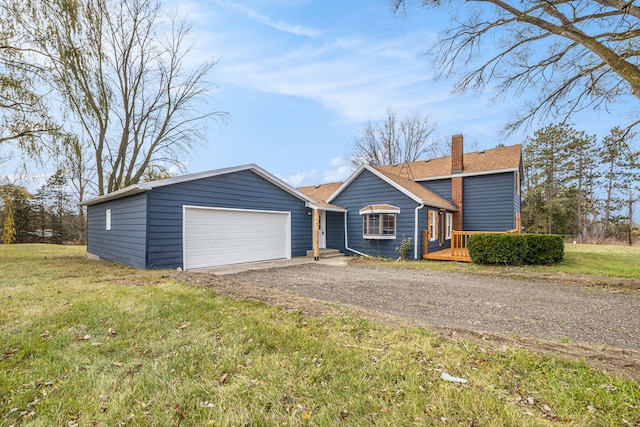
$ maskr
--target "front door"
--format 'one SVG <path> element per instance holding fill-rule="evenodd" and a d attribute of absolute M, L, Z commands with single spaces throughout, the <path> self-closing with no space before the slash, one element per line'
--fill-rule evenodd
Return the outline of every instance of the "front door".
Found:
<path fill-rule="evenodd" d="M 322 249 L 326 249 L 326 211 L 320 211 L 319 214 L 320 214 L 319 231 L 319 248 Z"/>

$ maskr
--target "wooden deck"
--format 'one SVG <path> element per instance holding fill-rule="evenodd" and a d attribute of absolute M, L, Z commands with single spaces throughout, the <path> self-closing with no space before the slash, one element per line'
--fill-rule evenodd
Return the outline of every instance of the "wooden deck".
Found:
<path fill-rule="evenodd" d="M 423 236 L 424 245 L 423 258 L 424 259 L 447 261 L 451 261 L 472 262 L 467 249 L 467 244 L 468 238 L 475 232 L 456 231 L 452 229 L 451 244 L 451 248 L 444 249 L 429 253 L 428 249 L 427 232 L 425 229 Z"/>
<path fill-rule="evenodd" d="M 460 255 L 456 256 L 452 256 L 451 249 L 447 248 L 447 249 L 440 250 L 432 253 L 423 254 L 423 259 L 443 261 L 452 261 L 471 262 L 471 258 L 467 255 L 467 256 Z"/>
<path fill-rule="evenodd" d="M 449 261 L 471 262 L 471 260 L 467 247 L 469 237 L 474 234 L 499 234 L 504 232 L 486 232 L 458 231 L 452 230 L 451 241 L 451 247 L 433 252 L 429 253 L 428 250 L 428 239 L 427 230 L 423 230 L 423 241 L 424 243 L 422 259 Z M 505 233 L 517 233 L 517 230 L 510 230 Z"/>

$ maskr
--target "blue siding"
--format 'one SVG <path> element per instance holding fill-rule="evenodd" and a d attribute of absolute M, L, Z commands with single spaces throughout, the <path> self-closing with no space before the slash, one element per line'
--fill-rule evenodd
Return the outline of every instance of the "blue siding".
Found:
<path fill-rule="evenodd" d="M 465 231 L 504 231 L 513 229 L 515 225 L 514 206 L 515 180 L 515 172 L 508 172 L 499 174 L 463 177 L 463 214 Z"/>
<path fill-rule="evenodd" d="M 144 193 L 87 207 L 87 251 L 104 259 L 125 264 L 141 269 L 146 267 L 146 197 Z M 106 230 L 106 213 L 107 209 L 111 209 L 111 230 Z"/>
<path fill-rule="evenodd" d="M 339 249 L 341 252 L 346 253 L 344 238 L 344 213 L 340 212 L 332 212 L 326 211 L 326 228 L 327 232 L 326 243 L 327 248 L 332 249 Z"/>
<path fill-rule="evenodd" d="M 400 243 L 403 234 L 411 238 L 415 245 L 414 227 L 415 223 L 414 215 L 417 203 L 366 169 L 331 203 L 348 209 L 347 227 L 348 231 L 348 244 L 350 248 L 369 255 L 392 258 L 396 258 L 400 255 L 395 249 Z M 400 213 L 396 219 L 396 238 L 392 240 L 363 239 L 363 218 L 358 211 L 369 204 L 389 204 L 400 208 Z M 426 210 L 422 209 L 421 215 L 426 215 Z M 410 255 L 413 257 L 413 247 Z M 419 245 L 422 238 L 418 238 Z"/>
<path fill-rule="evenodd" d="M 147 268 L 174 268 L 183 266 L 183 240 L 182 225 L 183 205 L 244 209 L 283 211 L 291 212 L 291 256 L 305 256 L 306 250 L 312 248 L 312 218 L 309 214 L 304 202 L 264 179 L 250 170 L 242 171 L 156 188 L 148 192 L 148 249 Z"/>
<path fill-rule="evenodd" d="M 448 179 L 444 179 L 429 181 L 421 181 L 418 183 L 432 191 L 441 197 L 446 200 L 451 200 L 451 195 L 452 191 L 451 184 L 451 178 L 446 178 Z"/>

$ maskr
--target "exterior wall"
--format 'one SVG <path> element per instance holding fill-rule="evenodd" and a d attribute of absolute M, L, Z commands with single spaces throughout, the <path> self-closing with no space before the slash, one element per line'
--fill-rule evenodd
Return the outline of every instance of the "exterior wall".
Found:
<path fill-rule="evenodd" d="M 423 181 L 417 182 L 424 187 L 432 191 L 441 197 L 446 200 L 452 200 L 452 193 L 451 178 L 446 178 L 448 179 L 444 179 L 429 181 Z"/>
<path fill-rule="evenodd" d="M 264 179 L 250 170 L 237 172 L 155 188 L 147 192 L 148 200 L 148 251 L 146 267 L 151 268 L 170 268 L 183 267 L 183 244 L 182 217 L 183 205 L 244 209 L 283 211 L 291 212 L 291 256 L 304 256 L 307 249 L 312 249 L 312 216 L 308 215 L 309 210 L 305 206 L 304 202 Z"/>
<path fill-rule="evenodd" d="M 498 174 L 464 177 L 463 182 L 464 222 L 464 231 L 504 231 L 513 229 L 515 225 L 514 196 L 515 192 L 515 172 L 506 172 Z"/>
<path fill-rule="evenodd" d="M 344 238 L 344 213 L 340 212 L 334 212 L 326 211 L 326 228 L 327 232 L 326 239 L 326 247 L 330 249 L 339 249 L 341 252 L 346 253 Z"/>
<path fill-rule="evenodd" d="M 87 207 L 87 252 L 103 259 L 124 264 L 142 269 L 146 267 L 146 221 L 147 201 L 144 193 Z M 109 208 L 111 212 L 111 230 L 106 230 L 106 212 Z"/>
<path fill-rule="evenodd" d="M 400 245 L 403 234 L 411 238 L 414 245 L 416 241 L 414 234 L 415 220 L 415 210 L 417 203 L 369 171 L 365 169 L 332 203 L 342 207 L 348 209 L 347 218 L 348 244 L 350 248 L 368 255 L 395 258 L 399 257 L 399 253 L 394 249 Z M 396 218 L 396 238 L 388 240 L 367 239 L 363 238 L 363 218 L 358 211 L 369 204 L 388 204 L 400 208 L 400 212 Z M 417 240 L 420 255 L 422 249 L 421 242 L 421 228 Z M 419 212 L 425 216 L 426 208 Z M 411 253 L 413 258 L 413 247 Z"/>

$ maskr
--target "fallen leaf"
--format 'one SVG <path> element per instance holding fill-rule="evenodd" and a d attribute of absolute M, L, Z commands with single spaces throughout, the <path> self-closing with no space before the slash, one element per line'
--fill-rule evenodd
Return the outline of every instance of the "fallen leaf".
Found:
<path fill-rule="evenodd" d="M 219 384 L 223 384 L 226 380 L 228 377 L 228 373 L 224 373 L 219 380 Z"/>
<path fill-rule="evenodd" d="M 184 411 L 182 406 L 178 401 L 175 406 L 175 413 L 181 416 L 185 415 L 184 414 Z"/>
<path fill-rule="evenodd" d="M 108 330 L 108 334 L 111 336 L 116 336 L 117 333 L 116 332 L 113 328 L 109 328 Z"/>

